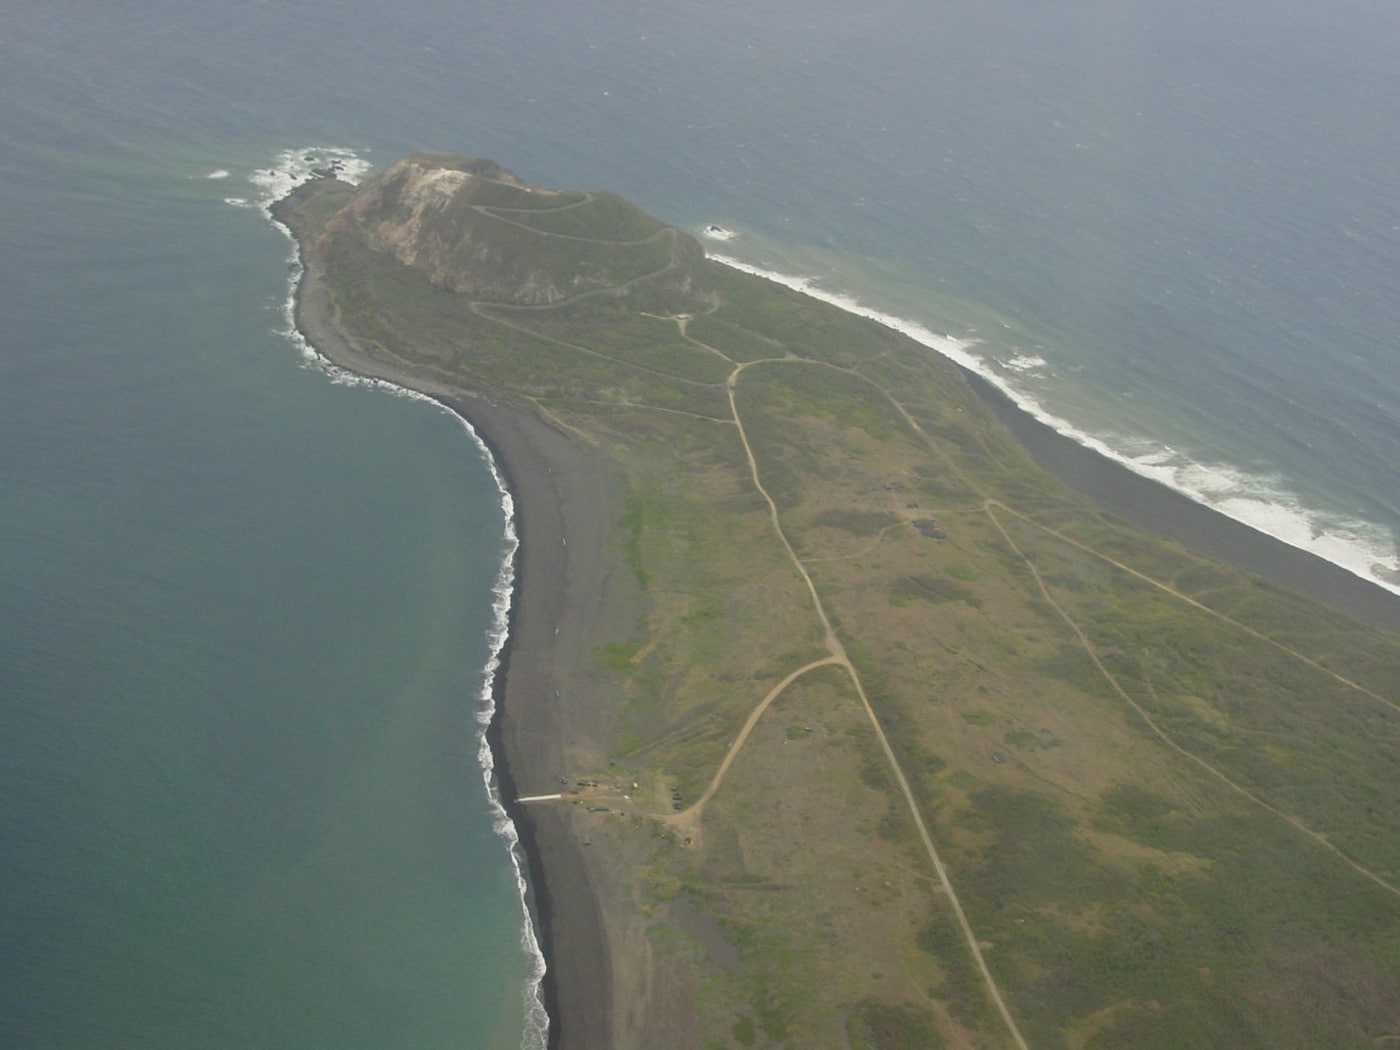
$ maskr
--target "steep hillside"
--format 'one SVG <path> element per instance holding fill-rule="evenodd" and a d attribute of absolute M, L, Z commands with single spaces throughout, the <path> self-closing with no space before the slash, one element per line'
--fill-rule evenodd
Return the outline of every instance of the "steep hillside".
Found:
<path fill-rule="evenodd" d="M 386 253 L 428 277 L 435 284 L 482 301 L 521 306 L 552 305 L 583 292 L 615 289 L 648 279 L 656 286 L 702 296 L 704 284 L 697 275 L 704 255 L 693 240 L 611 193 L 560 192 L 530 186 L 491 161 L 418 153 L 398 162 L 369 180 L 326 228 L 329 239 L 349 238 L 374 251 Z"/>

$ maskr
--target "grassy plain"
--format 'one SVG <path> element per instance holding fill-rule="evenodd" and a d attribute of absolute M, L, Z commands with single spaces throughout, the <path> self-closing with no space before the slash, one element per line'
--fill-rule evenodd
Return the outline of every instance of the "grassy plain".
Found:
<path fill-rule="evenodd" d="M 578 666 L 602 701 L 596 767 L 571 770 L 578 834 L 636 860 L 617 895 L 644 917 L 651 966 L 685 991 L 695 1047 L 1376 1047 L 1400 1031 L 1400 641 L 1109 518 L 1035 467 L 946 360 L 882 326 L 704 260 L 693 241 L 608 194 L 549 194 L 478 176 L 444 210 L 455 237 L 491 243 L 554 297 L 514 300 L 485 278 L 446 279 L 367 241 L 363 222 L 331 217 L 351 191 L 328 182 L 306 212 L 329 232 L 320 249 L 342 328 L 372 354 L 461 389 L 489 392 L 543 417 L 618 466 L 626 485 L 607 555 L 636 582 L 642 610 L 628 630 L 596 639 Z M 387 193 L 376 200 L 376 221 L 402 221 Z"/>

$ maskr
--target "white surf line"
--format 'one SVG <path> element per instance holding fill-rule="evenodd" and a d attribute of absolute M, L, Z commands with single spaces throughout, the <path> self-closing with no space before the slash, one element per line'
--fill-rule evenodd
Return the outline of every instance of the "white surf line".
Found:
<path fill-rule="evenodd" d="M 1269 478 L 1255 476 L 1227 463 L 1199 462 L 1153 440 L 1154 451 L 1145 455 L 1131 453 L 1055 414 L 969 349 L 981 340 L 937 333 L 920 323 L 864 305 L 854 295 L 821 287 L 820 278 L 771 270 L 716 251 L 707 251 L 706 258 L 732 269 L 760 277 L 898 331 L 984 379 L 1006 395 L 1018 409 L 1068 439 L 1231 520 L 1314 556 L 1390 593 L 1400 594 L 1400 582 L 1388 575 L 1400 572 L 1400 565 L 1388 537 L 1367 537 L 1374 523 L 1334 519 L 1308 506 L 1284 482 L 1269 488 Z M 1004 364 L 1015 374 L 1042 367 L 1041 358 L 1023 355 Z"/>
<path fill-rule="evenodd" d="M 547 1050 L 551 1021 L 543 1001 L 543 981 L 547 968 L 528 903 L 529 890 L 519 833 L 502 804 L 488 732 L 496 714 L 495 687 L 509 633 L 509 623 L 514 593 L 516 555 L 519 545 L 514 499 L 489 447 L 468 419 L 440 400 L 390 381 L 364 376 L 341 368 L 319 353 L 296 324 L 296 296 L 304 271 L 300 248 L 289 228 L 271 216 L 271 206 L 311 176 L 314 166 L 328 166 L 341 180 L 355 185 L 371 166 L 349 150 L 332 148 L 283 151 L 278 158 L 278 167 L 255 172 L 250 180 L 264 191 L 256 207 L 291 243 L 288 294 L 281 310 L 286 327 L 279 333 L 301 352 L 303 364 L 320 369 L 334 384 L 370 387 L 403 398 L 431 403 L 458 422 L 482 456 L 499 494 L 504 521 L 504 545 L 499 570 L 492 588 L 492 625 L 487 632 L 489 652 L 477 698 L 477 757 L 492 817 L 492 830 L 503 842 L 515 876 L 522 917 L 520 945 L 530 967 L 522 996 L 525 1006 L 521 1050 Z"/>

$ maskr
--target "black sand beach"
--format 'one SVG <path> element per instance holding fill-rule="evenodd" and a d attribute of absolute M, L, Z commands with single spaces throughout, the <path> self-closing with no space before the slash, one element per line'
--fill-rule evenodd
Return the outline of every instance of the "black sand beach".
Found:
<path fill-rule="evenodd" d="M 607 488 L 598 465 L 562 436 L 524 414 L 488 403 L 443 398 L 444 403 L 473 422 L 487 442 L 516 503 L 516 525 L 520 540 L 510 632 L 496 686 L 497 717 L 487 737 L 497 758 L 497 775 L 502 799 L 517 828 L 529 873 L 531 909 L 548 968 L 542 992 L 551 1019 L 551 1047 L 610 1045 L 608 941 L 596 881 L 566 812 L 555 806 L 516 804 L 516 797 L 557 792 L 559 778 L 571 775 L 564 744 L 584 732 L 567 708 L 574 697 L 564 676 L 577 657 L 576 603 L 594 594 L 608 520 L 590 496 Z"/>
<path fill-rule="evenodd" d="M 489 733 L 502 800 L 517 828 L 529 876 L 529 905 L 548 968 L 542 991 L 551 1020 L 550 1047 L 566 1050 L 612 1046 L 613 954 L 609 951 L 608 900 L 565 808 L 517 804 L 515 797 L 558 791 L 558 777 L 570 778 L 580 757 L 589 762 L 588 697 L 568 676 L 588 638 L 609 629 L 604 619 L 627 604 L 604 601 L 607 532 L 614 515 L 612 485 L 603 459 L 529 411 L 482 395 L 460 391 L 382 359 L 365 355 L 345 339 L 329 315 L 319 272 L 303 251 L 304 270 L 296 294 L 296 324 L 310 345 L 340 368 L 418 390 L 468 420 L 486 443 L 515 502 L 519 547 L 509 635 L 496 681 L 497 718 Z M 286 209 L 276 209 L 281 222 L 291 218 Z"/>

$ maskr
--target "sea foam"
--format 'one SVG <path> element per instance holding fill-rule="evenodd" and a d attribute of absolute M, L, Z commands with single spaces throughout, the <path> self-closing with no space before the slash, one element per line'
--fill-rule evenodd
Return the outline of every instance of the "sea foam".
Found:
<path fill-rule="evenodd" d="M 488 732 L 496 713 L 495 694 L 502 653 L 508 641 L 509 621 L 514 592 L 516 556 L 519 546 L 513 498 L 489 448 L 468 420 L 454 412 L 455 417 L 476 445 L 489 469 L 499 493 L 504 517 L 505 547 L 500 567 L 493 589 L 493 623 L 490 632 L 490 655 L 486 664 L 477 709 L 477 755 L 493 816 L 493 829 L 505 843 L 513 866 L 524 918 L 521 929 L 521 947 L 530 963 L 531 971 L 524 990 L 525 1016 L 522 1050 L 548 1050 L 549 1018 L 542 999 L 542 984 L 546 971 L 546 963 L 528 912 L 527 897 L 528 890 L 517 829 L 504 808 L 494 770 L 494 756 L 488 740 Z"/>
<path fill-rule="evenodd" d="M 1052 412 L 1014 379 L 1048 375 L 1049 363 L 1039 355 L 1021 354 L 999 363 L 972 351 L 980 341 L 937 333 L 920 323 L 869 307 L 852 295 L 822 286 L 821 278 L 781 272 L 752 264 L 729 255 L 711 251 L 708 258 L 743 272 L 756 275 L 901 332 L 993 384 L 1021 410 L 1071 440 L 1262 533 L 1306 551 L 1393 593 L 1400 594 L 1400 562 L 1391 530 L 1381 525 L 1310 506 L 1280 477 L 1262 477 L 1226 464 L 1202 463 L 1183 452 L 1135 435 L 1091 432 Z M 726 242 L 737 234 L 726 228 Z"/>
<path fill-rule="evenodd" d="M 258 204 L 264 211 L 269 211 L 272 204 L 288 195 L 296 188 L 312 178 L 317 171 L 331 172 L 342 181 L 356 185 L 373 166 L 368 161 L 360 157 L 355 150 L 341 147 L 319 147 L 285 150 L 278 154 L 270 167 L 256 170 L 249 175 L 248 181 L 260 189 Z"/>
<path fill-rule="evenodd" d="M 323 372 L 334 384 L 370 387 L 400 398 L 429 402 L 459 422 L 483 458 L 499 493 L 504 523 L 504 540 L 500 566 L 492 588 L 492 622 L 488 632 L 489 653 L 475 707 L 477 758 L 491 812 L 493 832 L 503 841 L 513 869 L 522 916 L 520 945 L 530 968 L 522 991 L 524 1010 L 522 1050 L 547 1050 L 550 1023 L 543 999 L 543 981 L 547 967 L 528 907 L 528 886 L 518 830 L 502 804 L 488 732 L 496 713 L 495 692 L 502 654 L 508 641 L 509 622 L 514 590 L 516 557 L 519 546 L 514 501 L 490 449 L 469 421 L 437 399 L 383 379 L 362 376 L 339 367 L 317 351 L 296 324 L 297 292 L 305 269 L 291 231 L 272 218 L 272 205 L 323 170 L 332 172 L 341 180 L 355 185 L 372 167 L 349 148 L 315 147 L 283 151 L 271 167 L 253 172 L 248 180 L 261 191 L 253 205 L 293 243 L 288 261 L 288 292 L 280 307 L 282 326 L 278 332 L 296 348 L 304 366 Z"/>

